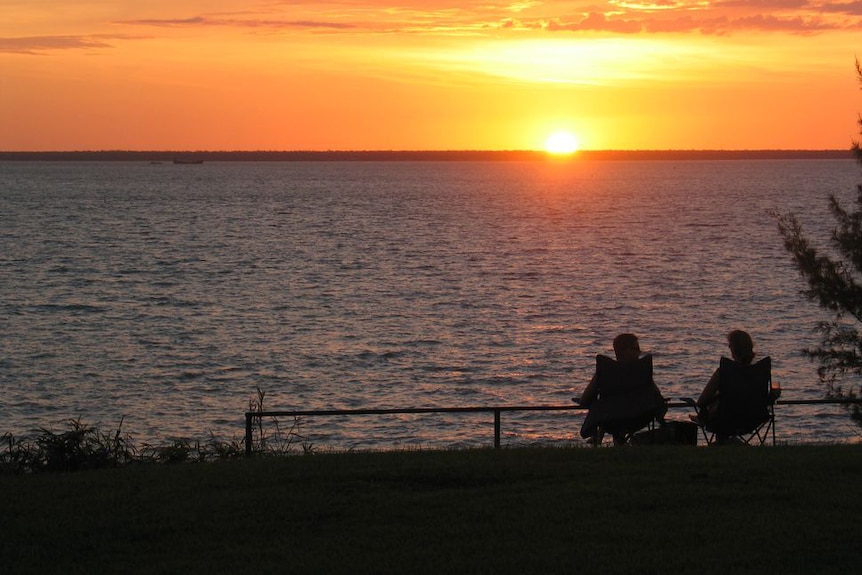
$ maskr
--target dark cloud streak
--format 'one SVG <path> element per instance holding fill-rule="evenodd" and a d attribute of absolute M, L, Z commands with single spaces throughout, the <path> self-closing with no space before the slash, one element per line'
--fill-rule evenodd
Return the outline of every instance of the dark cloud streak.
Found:
<path fill-rule="evenodd" d="M 42 54 L 48 51 L 79 49 L 97 49 L 114 48 L 111 44 L 97 38 L 85 36 L 32 36 L 34 37 L 0 38 L 0 53 L 12 53 L 34 55 Z"/>
<path fill-rule="evenodd" d="M 854 16 L 862 16 L 862 0 L 856 0 L 858 1 L 850 2 L 828 3 L 824 4 L 818 8 L 819 11 L 825 13 L 842 14 Z"/>
<path fill-rule="evenodd" d="M 289 21 L 281 20 L 257 20 L 253 19 L 247 20 L 212 18 L 199 16 L 183 19 L 150 19 L 119 21 L 114 23 L 118 24 L 163 27 L 218 27 L 251 28 L 284 29 L 292 28 L 315 29 L 350 29 L 356 27 L 351 24 L 332 22 L 304 20 Z"/>

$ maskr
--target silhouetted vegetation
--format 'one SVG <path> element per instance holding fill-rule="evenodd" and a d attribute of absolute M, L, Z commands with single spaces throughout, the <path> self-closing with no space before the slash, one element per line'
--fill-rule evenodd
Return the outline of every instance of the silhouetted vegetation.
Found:
<path fill-rule="evenodd" d="M 175 463 L 202 462 L 237 459 L 246 455 L 244 439 L 221 440 L 212 434 L 207 441 L 195 441 L 179 438 L 156 445 L 145 443 L 138 447 L 124 430 L 122 420 L 115 431 L 107 433 L 83 423 L 80 418 L 67 420 L 63 431 L 57 432 L 43 428 L 35 435 L 17 437 L 10 433 L 0 436 L 0 474 L 13 473 L 67 472 L 111 468 L 136 463 Z M 256 455 L 288 455 L 301 450 L 304 455 L 315 452 L 313 445 L 300 432 L 301 418 L 294 418 L 290 427 L 282 428 L 277 418 L 258 417 L 252 432 L 252 453 Z M 249 412 L 264 412 L 266 392 L 256 387 L 256 394 L 249 402 Z"/>
<path fill-rule="evenodd" d="M 283 430 L 277 417 L 271 417 L 265 422 L 263 417 L 254 418 L 257 423 L 252 429 L 252 452 L 258 454 L 287 454 L 292 452 L 297 444 L 301 445 L 303 453 L 307 454 L 314 452 L 314 448 L 308 438 L 300 434 L 301 418 L 294 418 L 290 427 Z M 256 386 L 256 396 L 249 401 L 249 412 L 264 413 L 266 392 Z"/>
<path fill-rule="evenodd" d="M 805 235 L 797 217 L 792 213 L 778 216 L 779 230 L 798 270 L 809 286 L 804 292 L 807 298 L 831 312 L 833 319 L 818 324 L 816 328 L 821 335 L 821 345 L 804 352 L 820 364 L 818 370 L 820 378 L 828 387 L 830 395 L 843 398 L 858 398 L 862 389 L 857 380 L 848 386 L 844 381 L 846 375 L 862 376 L 862 337 L 858 328 L 862 322 L 862 183 L 857 188 L 855 212 L 846 210 L 833 194 L 829 197 L 829 208 L 836 222 L 831 234 L 830 243 L 835 252 L 835 256 L 823 255 Z M 852 418 L 862 426 L 862 413 L 858 404 L 850 408 Z M 858 162 L 862 164 L 862 149 L 859 142 L 853 142 L 852 151 Z M 862 67 L 857 59 L 856 64 L 857 76 L 862 83 Z M 862 116 L 858 122 L 862 133 Z"/>
<path fill-rule="evenodd" d="M 107 433 L 83 423 L 78 419 L 68 420 L 64 431 L 57 432 L 42 428 L 37 435 L 17 437 L 10 433 L 2 435 L 2 449 L 0 453 L 0 473 L 16 473 L 68 472 L 111 468 L 136 463 L 165 463 L 198 462 L 237 458 L 245 454 L 240 440 L 222 441 L 213 436 L 206 442 L 175 439 L 159 445 L 144 444 L 139 447 L 134 444 L 130 436 L 124 433 L 121 425 L 114 431 Z"/>
<path fill-rule="evenodd" d="M 0 474 L 9 473 L 13 474 L 78 471 L 111 468 L 132 464 L 151 463 L 176 463 L 205 462 L 236 459 L 245 456 L 245 445 L 242 439 L 221 440 L 212 435 L 205 442 L 185 439 L 172 439 L 159 445 L 145 444 L 136 446 L 130 435 L 123 431 L 122 421 L 115 431 L 107 433 L 86 424 L 79 419 L 67 420 L 64 431 L 57 432 L 42 428 L 39 433 L 32 436 L 17 437 L 10 433 L 3 434 L 0 452 Z M 286 455 L 296 452 L 298 446 L 305 455 L 314 452 L 313 446 L 299 433 L 300 419 L 295 418 L 289 428 L 283 430 L 276 418 L 258 418 L 252 434 L 252 452 L 257 455 Z M 263 412 L 265 393 L 258 388 L 256 397 L 249 402 L 249 410 Z"/>

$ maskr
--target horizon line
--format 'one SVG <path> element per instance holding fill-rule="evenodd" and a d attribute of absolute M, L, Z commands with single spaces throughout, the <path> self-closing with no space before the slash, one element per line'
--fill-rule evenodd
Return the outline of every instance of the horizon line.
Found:
<path fill-rule="evenodd" d="M 188 159 L 216 161 L 256 160 L 261 161 L 322 160 L 532 160 L 541 159 L 553 160 L 602 159 L 797 159 L 854 158 L 854 148 L 822 149 L 615 149 L 597 150 L 583 149 L 564 154 L 556 154 L 543 150 L 295 150 L 104 150 L 0 151 L 0 160 L 128 160 L 169 162 L 178 159 Z"/>

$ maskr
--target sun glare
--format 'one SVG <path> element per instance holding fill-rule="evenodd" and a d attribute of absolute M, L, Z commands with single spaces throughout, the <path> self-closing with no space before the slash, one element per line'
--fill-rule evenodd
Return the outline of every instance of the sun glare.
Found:
<path fill-rule="evenodd" d="M 574 135 L 568 132 L 560 131 L 552 134 L 545 140 L 545 149 L 547 153 L 560 155 L 571 154 L 578 150 L 578 140 Z"/>

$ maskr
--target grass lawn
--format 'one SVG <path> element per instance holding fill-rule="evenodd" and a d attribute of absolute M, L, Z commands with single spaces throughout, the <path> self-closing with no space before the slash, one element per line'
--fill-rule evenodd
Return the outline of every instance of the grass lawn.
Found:
<path fill-rule="evenodd" d="M 140 464 L 109 470 L 61 474 L 0 475 L 0 572 L 5 573 L 423 573 L 560 573 L 619 574 L 862 573 L 862 545 L 860 541 L 862 445 L 806 446 L 700 448 L 651 446 L 595 449 L 562 448 L 322 454 L 197 464 Z"/>

